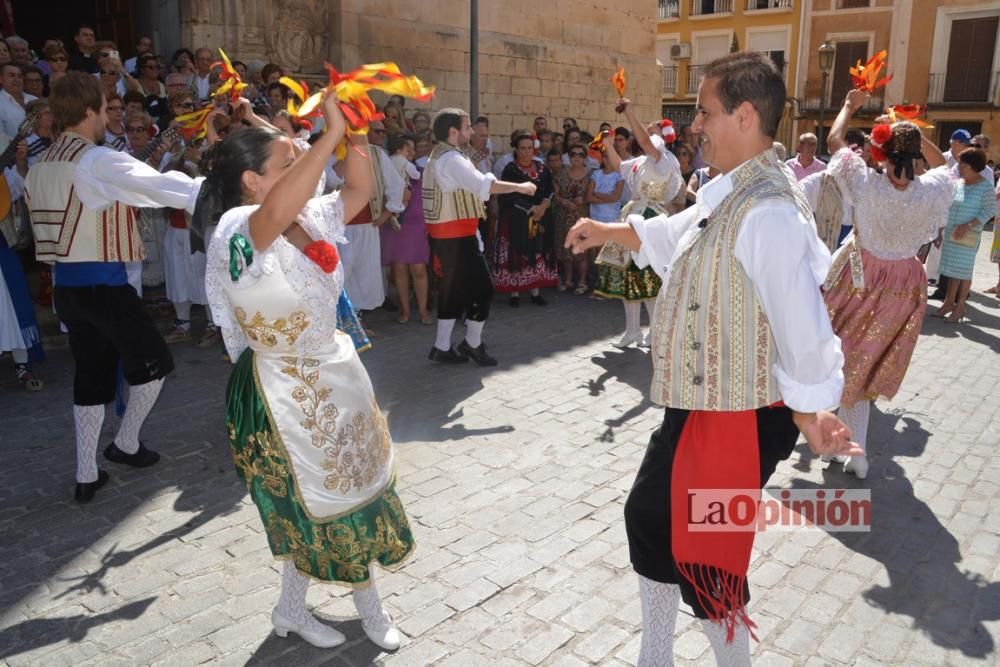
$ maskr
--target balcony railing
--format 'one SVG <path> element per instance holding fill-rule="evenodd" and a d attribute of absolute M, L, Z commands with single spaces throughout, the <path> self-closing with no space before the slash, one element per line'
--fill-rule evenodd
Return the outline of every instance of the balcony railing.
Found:
<path fill-rule="evenodd" d="M 706 65 L 689 65 L 687 69 L 687 78 L 686 93 L 690 95 L 695 95 L 697 93 Z"/>
<path fill-rule="evenodd" d="M 733 13 L 733 0 L 692 0 L 690 16 Z"/>
<path fill-rule="evenodd" d="M 663 95 L 676 95 L 677 91 L 678 77 L 678 67 L 674 66 L 663 67 Z"/>
<path fill-rule="evenodd" d="M 843 104 L 843 99 L 835 101 L 831 99 L 831 92 L 829 88 L 825 91 L 821 91 L 822 85 L 820 81 L 810 81 L 802 83 L 801 90 L 805 91 L 799 100 L 798 108 L 800 113 L 815 113 L 819 111 L 821 99 L 825 101 L 824 108 L 825 112 L 835 115 L 840 109 Z M 868 99 L 859 112 L 865 115 L 878 115 L 884 112 L 884 91 L 880 89 Z"/>
<path fill-rule="evenodd" d="M 680 0 L 658 0 L 658 18 L 661 19 L 675 18 L 679 17 L 679 8 Z"/>
<path fill-rule="evenodd" d="M 949 80 L 947 74 L 929 74 L 927 101 L 928 104 L 955 105 L 981 105 L 1000 106 L 1000 72 L 994 72 L 988 77 L 970 80 L 966 79 L 961 81 Z"/>
<path fill-rule="evenodd" d="M 793 0 L 746 0 L 746 4 L 745 7 L 746 11 L 750 11 L 772 9 L 790 9 L 793 5 Z"/>

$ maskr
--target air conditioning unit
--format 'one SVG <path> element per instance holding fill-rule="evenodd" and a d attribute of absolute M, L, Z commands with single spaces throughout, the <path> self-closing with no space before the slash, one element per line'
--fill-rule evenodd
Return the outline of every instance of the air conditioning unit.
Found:
<path fill-rule="evenodd" d="M 672 45 L 670 49 L 670 55 L 672 59 L 691 59 L 691 43 L 677 43 L 679 44 Z"/>

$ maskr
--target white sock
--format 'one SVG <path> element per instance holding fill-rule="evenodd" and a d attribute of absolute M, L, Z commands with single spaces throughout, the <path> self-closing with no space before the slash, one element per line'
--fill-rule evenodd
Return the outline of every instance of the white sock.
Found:
<path fill-rule="evenodd" d="M 748 628 L 741 622 L 737 622 L 732 643 L 726 640 L 727 630 L 725 625 L 719 622 L 700 619 L 702 627 L 709 640 L 719 667 L 750 667 L 751 663 L 749 637 Z"/>
<path fill-rule="evenodd" d="M 456 319 L 438 319 L 437 324 L 437 334 L 435 343 L 435 347 L 442 351 L 448 351 L 451 347 L 451 338 Z"/>
<path fill-rule="evenodd" d="M 866 445 L 868 425 L 869 424 L 871 401 L 865 400 L 861 400 L 849 406 L 843 405 L 839 412 L 839 417 L 852 432 L 852 440 L 857 443 L 863 448 L 867 449 Z"/>
<path fill-rule="evenodd" d="M 374 574 L 369 567 L 369 586 L 361 589 L 354 589 L 352 593 L 355 605 L 364 625 L 375 631 L 383 631 L 392 626 L 392 619 L 383 607 L 375 585 Z"/>
<path fill-rule="evenodd" d="M 673 665 L 673 647 L 676 619 L 681 595 L 678 585 L 658 582 L 639 575 L 639 588 L 642 607 L 643 627 L 641 645 L 637 667 L 656 667 Z"/>
<path fill-rule="evenodd" d="M 654 321 L 654 313 L 656 301 L 655 299 L 645 299 L 641 302 L 644 304 L 647 314 L 648 319 L 650 324 L 650 328 L 652 328 Z"/>
<path fill-rule="evenodd" d="M 511 292 L 510 295 L 511 298 L 514 298 L 519 297 L 519 292 Z"/>
<path fill-rule="evenodd" d="M 530 290 L 529 289 L 529 293 L 532 297 L 536 297 L 540 295 L 540 291 L 539 288 L 534 288 Z"/>
<path fill-rule="evenodd" d="M 28 354 L 27 349 L 22 348 L 20 349 L 15 349 L 11 350 L 12 357 L 15 364 L 24 364 L 28 363 Z"/>
<path fill-rule="evenodd" d="M 173 303 L 176 315 L 176 319 L 183 321 L 190 321 L 191 301 L 186 301 L 184 302 L 175 302 Z"/>
<path fill-rule="evenodd" d="M 478 348 L 482 342 L 482 333 L 485 322 L 466 320 L 466 332 L 465 339 L 469 346 L 473 348 Z"/>
<path fill-rule="evenodd" d="M 625 331 L 625 335 L 636 334 L 640 333 L 640 315 L 641 303 L 637 301 L 623 301 L 625 312 L 626 327 Z"/>
<path fill-rule="evenodd" d="M 306 595 L 310 582 L 309 578 L 298 571 L 291 560 L 286 560 L 283 565 L 282 576 L 282 582 L 279 600 L 276 607 L 279 613 L 305 630 L 313 630 L 322 629 L 323 625 L 311 614 L 306 606 Z"/>
<path fill-rule="evenodd" d="M 98 478 L 98 469 L 96 459 L 97 448 L 105 413 L 105 405 L 94 405 L 88 406 L 74 405 L 73 410 L 77 451 L 77 466 L 76 481 L 82 483 L 96 482 Z"/>
<path fill-rule="evenodd" d="M 133 454 L 139 449 L 139 432 L 143 423 L 159 396 L 164 380 L 163 378 L 139 385 L 130 386 L 128 404 L 115 440 L 116 446 L 125 453 Z"/>

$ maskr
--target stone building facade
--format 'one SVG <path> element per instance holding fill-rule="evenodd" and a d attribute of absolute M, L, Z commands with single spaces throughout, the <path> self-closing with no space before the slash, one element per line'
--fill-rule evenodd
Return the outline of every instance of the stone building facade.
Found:
<path fill-rule="evenodd" d="M 632 99 L 640 119 L 656 120 L 660 113 L 660 75 L 655 58 L 656 4 L 647 0 L 624 0 L 614 3 L 597 3 L 592 0 L 559 0 L 542 4 L 533 0 L 479 0 L 479 112 L 489 116 L 495 147 L 507 146 L 504 137 L 516 128 L 530 128 L 536 115 L 548 116 L 550 127 L 560 126 L 564 117 L 575 117 L 583 128 L 595 131 L 601 122 L 623 123 L 613 110 L 616 95 L 609 80 L 618 64 L 625 67 L 628 80 L 627 95 Z M 223 47 L 232 58 L 275 61 L 302 78 L 323 77 L 324 60 L 345 71 L 367 62 L 395 61 L 405 73 L 414 73 L 438 89 L 429 109 L 456 106 L 470 108 L 470 0 L 437 0 L 431 4 L 392 0 L 180 0 L 180 42 L 189 46 Z"/>

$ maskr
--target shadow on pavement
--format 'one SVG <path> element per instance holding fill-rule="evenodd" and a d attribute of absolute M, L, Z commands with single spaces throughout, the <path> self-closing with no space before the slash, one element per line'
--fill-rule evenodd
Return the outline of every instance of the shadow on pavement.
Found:
<path fill-rule="evenodd" d="M 882 563 L 888 575 L 890 585 L 873 587 L 861 593 L 865 600 L 886 612 L 912 618 L 912 627 L 922 632 L 937 645 L 950 650 L 959 650 L 967 657 L 984 659 L 995 650 L 994 642 L 983 622 L 1000 619 L 1000 583 L 986 581 L 978 575 L 958 569 L 962 558 L 958 541 L 942 524 L 929 506 L 914 496 L 913 486 L 895 457 L 918 457 L 924 454 L 930 434 L 913 415 L 881 412 L 877 407 L 872 409 L 868 443 L 880 443 L 872 448 L 871 469 L 864 483 L 842 472 L 840 465 L 831 463 L 823 472 L 824 484 L 819 485 L 800 479 L 793 480 L 790 488 L 803 489 L 826 488 L 870 488 L 872 496 L 872 524 L 870 533 L 834 532 L 829 534 L 851 550 Z M 895 431 L 901 421 L 902 433 Z"/>
<path fill-rule="evenodd" d="M 647 351 L 636 347 L 622 349 L 611 349 L 591 358 L 591 362 L 602 369 L 602 373 L 595 378 L 587 381 L 585 385 L 591 396 L 599 396 L 605 392 L 608 381 L 613 380 L 628 385 L 641 393 L 642 400 L 616 417 L 604 420 L 606 428 L 598 438 L 603 442 L 615 442 L 615 429 L 637 418 L 648 410 L 658 408 L 648 398 L 649 394 L 652 362 Z"/>
<path fill-rule="evenodd" d="M 151 597 L 136 601 L 114 610 L 97 615 L 85 614 L 26 620 L 4 630 L 0 644 L 0 660 L 65 640 L 75 644 L 84 640 L 92 629 L 109 622 L 135 619 L 141 616 L 157 598 Z"/>
<path fill-rule="evenodd" d="M 368 639 L 363 630 L 359 618 L 343 620 L 317 613 L 319 619 L 344 634 L 346 638 L 345 644 L 329 649 L 322 649 L 313 647 L 293 633 L 289 633 L 286 638 L 280 638 L 272 632 L 256 649 L 251 657 L 246 663 L 247 667 L 255 666 L 284 665 L 321 665 L 333 667 L 363 665 L 374 665 L 377 658 L 388 654 Z"/>

